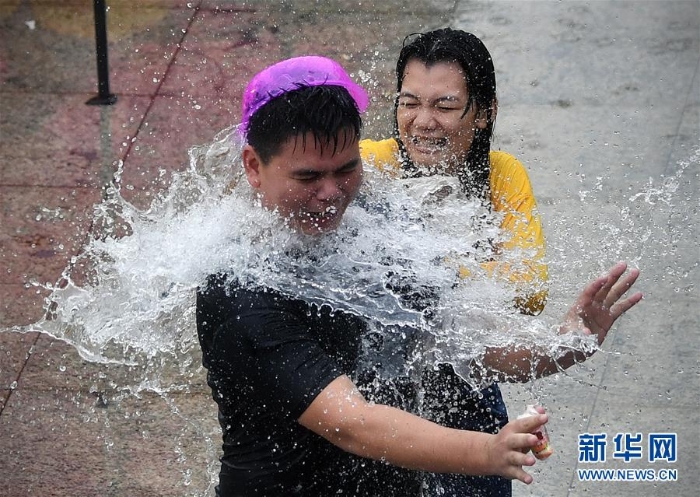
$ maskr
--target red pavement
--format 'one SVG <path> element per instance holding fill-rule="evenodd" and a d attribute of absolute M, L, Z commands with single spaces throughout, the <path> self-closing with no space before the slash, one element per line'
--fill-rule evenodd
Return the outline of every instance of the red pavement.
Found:
<path fill-rule="evenodd" d="M 72 257 L 78 254 L 92 227 L 91 213 L 122 162 L 122 193 L 142 208 L 167 184 L 167 173 L 186 166 L 188 147 L 210 141 L 218 131 L 239 121 L 240 94 L 247 80 L 261 68 L 284 57 L 315 53 L 337 58 L 352 73 L 371 73 L 373 81 L 368 88 L 374 101 L 366 127 L 368 132 L 386 132 L 392 91 L 392 64 L 404 34 L 442 24 L 450 12 L 438 7 L 421 7 L 408 12 L 397 10 L 397 2 L 303 1 L 230 2 L 214 0 L 108 1 L 110 84 L 118 99 L 114 106 L 89 106 L 84 103 L 97 93 L 93 5 L 83 0 L 0 0 L 0 331 L 0 494 L 8 496 L 32 495 L 85 496 L 209 495 L 216 468 L 220 434 L 202 370 L 193 367 L 182 381 L 186 390 L 163 396 L 145 393 L 135 396 L 114 390 L 114 385 L 128 383 L 130 368 L 99 365 L 84 361 L 71 346 L 38 332 L 16 333 L 8 329 L 36 322 L 43 314 L 43 300 L 47 293 L 30 283 L 56 283 Z"/>

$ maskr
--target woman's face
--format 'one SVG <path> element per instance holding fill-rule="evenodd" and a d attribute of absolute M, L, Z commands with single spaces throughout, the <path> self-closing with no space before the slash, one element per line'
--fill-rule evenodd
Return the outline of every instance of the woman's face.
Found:
<path fill-rule="evenodd" d="M 469 96 L 464 72 L 457 63 L 439 62 L 428 67 L 419 60 L 413 59 L 407 63 L 398 102 L 397 117 L 399 136 L 412 162 L 429 174 L 454 174 L 465 159 L 474 138 L 475 129 L 487 127 L 485 112 L 479 112 L 474 103 L 465 114 L 469 100 Z"/>

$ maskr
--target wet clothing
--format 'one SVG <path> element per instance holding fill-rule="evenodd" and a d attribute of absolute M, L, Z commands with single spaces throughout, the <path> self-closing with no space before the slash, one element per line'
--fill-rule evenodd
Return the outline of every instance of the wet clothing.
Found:
<path fill-rule="evenodd" d="M 545 243 L 535 199 L 526 170 L 516 158 L 504 152 L 492 151 L 490 155 L 490 198 L 494 211 L 505 214 L 500 227 L 511 236 L 497 248 L 499 252 L 521 252 L 528 255 L 516 265 L 511 262 L 495 260 L 481 263 L 488 276 L 508 280 L 516 285 L 518 296 L 515 303 L 523 313 L 537 314 L 544 308 L 546 297 L 547 266 L 543 261 L 545 253 Z M 494 384 L 477 393 L 456 374 L 451 365 L 441 364 L 437 371 L 426 371 L 422 381 L 422 399 L 420 415 L 444 426 L 496 434 L 508 421 L 507 410 L 498 385 Z M 424 496 L 461 496 L 508 497 L 512 495 L 512 481 L 497 476 L 485 477 L 439 474 L 427 474 Z M 395 177 L 403 177 L 398 143 L 394 138 L 379 141 L 363 140 L 360 145 L 363 162 Z M 462 267 L 460 277 L 470 277 L 469 271 Z"/>
<path fill-rule="evenodd" d="M 209 277 L 208 286 L 199 291 L 197 297 L 197 328 L 209 385 L 219 408 L 219 419 L 223 433 L 223 455 L 221 459 L 220 483 L 216 493 L 222 497 L 243 496 L 402 496 L 419 495 L 419 473 L 392 467 L 387 464 L 358 457 L 342 450 L 299 424 L 298 419 L 322 390 L 342 374 L 352 376 L 355 371 L 366 324 L 358 317 L 283 296 L 268 289 L 246 289 L 222 275 Z"/>
<path fill-rule="evenodd" d="M 495 211 L 505 214 L 500 227 L 511 236 L 498 248 L 502 254 L 521 250 L 529 255 L 516 265 L 511 262 L 495 260 L 483 263 L 483 267 L 490 276 L 509 280 L 518 287 L 520 296 L 516 303 L 522 311 L 531 314 L 538 314 L 544 308 L 546 297 L 547 266 L 543 261 L 545 254 L 545 241 L 533 191 L 525 168 L 514 156 L 501 151 L 491 151 L 490 156 L 490 199 Z M 364 163 L 392 176 L 401 177 L 398 142 L 394 138 L 377 141 L 365 139 L 360 142 L 361 155 Z M 465 269 L 461 276 L 469 277 Z"/>
<path fill-rule="evenodd" d="M 497 383 L 478 392 L 474 390 L 455 373 L 451 365 L 441 364 L 437 371 L 430 370 L 425 373 L 423 380 L 423 394 L 421 416 L 444 426 L 461 429 L 495 434 L 508 423 L 507 409 Z M 423 497 L 451 496 L 490 497 L 510 497 L 512 493 L 512 481 L 499 476 L 476 476 L 453 474 L 440 474 L 426 473 Z"/>

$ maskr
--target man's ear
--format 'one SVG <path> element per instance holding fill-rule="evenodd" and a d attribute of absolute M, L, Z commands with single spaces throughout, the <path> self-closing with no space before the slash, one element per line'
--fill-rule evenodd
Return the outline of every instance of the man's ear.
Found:
<path fill-rule="evenodd" d="M 476 127 L 480 129 L 486 129 L 490 125 L 491 125 L 495 122 L 498 108 L 498 103 L 495 98 L 492 103 L 489 107 L 479 110 L 476 117 L 475 122 Z"/>
<path fill-rule="evenodd" d="M 260 172 L 260 168 L 263 166 L 259 156 L 253 147 L 248 144 L 244 146 L 242 153 L 243 166 L 249 183 L 255 189 L 259 188 L 261 183 Z"/>

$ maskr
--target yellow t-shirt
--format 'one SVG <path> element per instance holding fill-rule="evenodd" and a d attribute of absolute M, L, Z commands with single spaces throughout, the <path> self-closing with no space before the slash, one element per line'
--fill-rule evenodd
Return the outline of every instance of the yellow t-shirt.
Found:
<path fill-rule="evenodd" d="M 516 158 L 507 153 L 499 151 L 490 151 L 490 178 L 491 201 L 495 211 L 503 213 L 501 228 L 508 231 L 512 236 L 499 247 L 501 252 L 523 250 L 532 255 L 530 258 L 522 260 L 516 265 L 506 261 L 492 260 L 482 265 L 489 276 L 508 280 L 515 284 L 521 297 L 516 298 L 516 305 L 524 312 L 534 314 L 541 312 L 545 305 L 547 294 L 546 282 L 548 278 L 547 266 L 544 261 L 545 251 L 545 241 L 533 191 L 525 168 Z M 361 155 L 364 163 L 397 178 L 400 173 L 398 143 L 394 138 L 377 141 L 367 139 L 360 142 Z M 460 276 L 467 277 L 470 273 L 463 267 L 460 271 Z"/>

